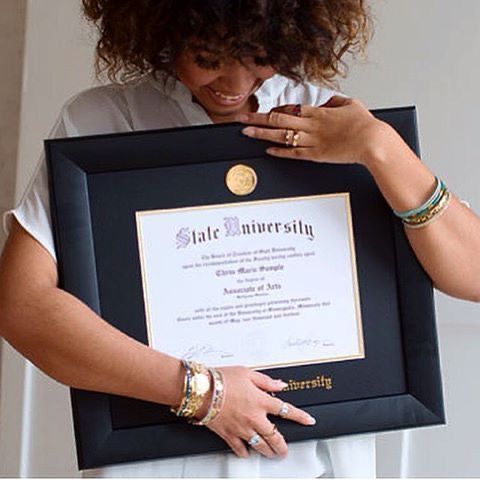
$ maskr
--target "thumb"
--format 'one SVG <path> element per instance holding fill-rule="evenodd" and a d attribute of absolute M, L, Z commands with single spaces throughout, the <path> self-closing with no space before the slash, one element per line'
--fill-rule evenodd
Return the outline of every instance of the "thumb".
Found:
<path fill-rule="evenodd" d="M 260 372 L 254 371 L 252 377 L 252 379 L 256 386 L 263 390 L 268 391 L 278 392 L 289 386 L 288 384 L 279 379 L 274 379 L 267 375 Z"/>
<path fill-rule="evenodd" d="M 351 99 L 348 97 L 341 96 L 337 95 L 334 95 L 324 104 L 320 107 L 331 108 L 335 108 L 347 105 L 351 103 Z"/>

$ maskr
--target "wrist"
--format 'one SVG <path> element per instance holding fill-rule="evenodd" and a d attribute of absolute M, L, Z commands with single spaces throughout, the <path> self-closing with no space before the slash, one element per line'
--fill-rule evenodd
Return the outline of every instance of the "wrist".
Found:
<path fill-rule="evenodd" d="M 381 171 L 387 167 L 390 162 L 396 156 L 391 152 L 395 149 L 399 149 L 402 141 L 397 132 L 388 124 L 377 119 L 374 119 L 366 135 L 366 146 L 360 158 L 360 163 L 364 165 L 372 174 Z"/>

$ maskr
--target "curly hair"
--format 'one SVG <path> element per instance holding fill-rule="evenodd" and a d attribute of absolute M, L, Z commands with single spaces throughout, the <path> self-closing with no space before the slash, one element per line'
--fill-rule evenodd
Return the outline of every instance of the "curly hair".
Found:
<path fill-rule="evenodd" d="M 365 0 L 82 0 L 85 17 L 97 26 L 99 35 L 96 51 L 96 62 L 97 74 L 106 74 L 110 81 L 120 83 L 134 81 L 148 73 L 164 72 L 174 74 L 175 61 L 178 55 L 186 51 L 194 54 L 195 62 L 202 67 L 215 69 L 219 67 L 223 59 L 232 58 L 239 61 L 249 58 L 259 65 L 270 65 L 279 73 L 297 81 L 305 80 L 331 85 L 337 75 L 345 76 L 347 68 L 341 57 L 347 52 L 354 53 L 363 52 L 372 32 L 370 11 Z"/>

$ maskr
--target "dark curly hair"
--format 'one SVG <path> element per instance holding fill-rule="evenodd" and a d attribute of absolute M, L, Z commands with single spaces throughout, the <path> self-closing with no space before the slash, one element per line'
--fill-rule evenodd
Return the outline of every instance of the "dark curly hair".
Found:
<path fill-rule="evenodd" d="M 341 57 L 347 52 L 354 53 L 363 52 L 371 34 L 371 19 L 366 0 L 82 0 L 85 17 L 97 25 L 100 36 L 97 46 L 97 74 L 105 73 L 112 82 L 127 83 L 149 73 L 165 72 L 173 75 L 175 60 L 178 55 L 188 49 L 194 55 L 196 63 L 205 68 L 218 68 L 224 58 L 233 58 L 240 61 L 248 57 L 259 65 L 271 65 L 278 73 L 298 81 L 306 80 L 331 85 L 335 76 L 346 74 L 346 67 Z"/>

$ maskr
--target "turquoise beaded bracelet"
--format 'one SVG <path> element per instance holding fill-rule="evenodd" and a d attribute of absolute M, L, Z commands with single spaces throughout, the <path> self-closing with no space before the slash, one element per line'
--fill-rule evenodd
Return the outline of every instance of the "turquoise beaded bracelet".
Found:
<path fill-rule="evenodd" d="M 395 215 L 403 220 L 407 220 L 408 221 L 414 219 L 423 215 L 429 210 L 435 207 L 436 205 L 441 199 L 445 193 L 446 187 L 443 181 L 442 181 L 437 177 L 435 177 L 436 181 L 436 186 L 434 191 L 427 201 L 418 207 L 410 210 L 401 212 L 399 211 L 393 210 Z"/>

